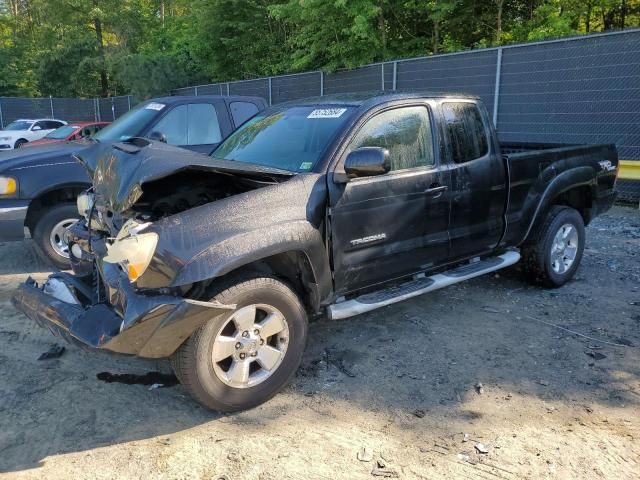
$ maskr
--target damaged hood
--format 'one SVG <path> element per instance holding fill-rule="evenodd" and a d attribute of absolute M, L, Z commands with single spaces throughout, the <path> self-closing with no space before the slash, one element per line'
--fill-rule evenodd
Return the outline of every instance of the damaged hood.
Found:
<path fill-rule="evenodd" d="M 135 138 L 125 142 L 97 144 L 76 155 L 76 159 L 84 165 L 93 181 L 95 194 L 114 212 L 121 212 L 130 208 L 142 195 L 145 183 L 157 180 L 182 171 L 190 170 L 243 176 L 261 179 L 287 178 L 296 174 L 292 172 L 253 164 L 217 159 L 159 142 L 155 142 L 144 139 Z"/>

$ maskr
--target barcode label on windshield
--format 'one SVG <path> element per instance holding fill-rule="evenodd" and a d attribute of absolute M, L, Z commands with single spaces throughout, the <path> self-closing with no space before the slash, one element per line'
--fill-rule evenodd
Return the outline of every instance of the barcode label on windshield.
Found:
<path fill-rule="evenodd" d="M 309 114 L 307 118 L 338 118 L 348 109 L 344 108 L 327 108 L 325 109 L 315 109 Z"/>

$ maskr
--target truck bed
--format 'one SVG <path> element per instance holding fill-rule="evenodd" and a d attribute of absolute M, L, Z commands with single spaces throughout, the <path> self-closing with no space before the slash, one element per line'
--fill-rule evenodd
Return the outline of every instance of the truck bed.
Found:
<path fill-rule="evenodd" d="M 549 185 L 565 172 L 571 170 L 572 185 L 582 185 L 587 192 L 586 199 L 612 194 L 615 183 L 618 166 L 618 160 L 615 145 L 579 145 L 532 143 L 499 143 L 504 160 L 510 186 L 510 192 L 506 210 L 507 231 L 504 239 L 508 244 L 517 245 L 525 238 L 520 238 L 522 234 L 526 235 L 531 227 L 527 222 L 534 217 L 529 210 L 542 204 L 538 194 L 542 195 Z M 591 214 L 585 213 L 585 223 L 589 222 Z M 589 212 L 590 205 L 585 205 L 585 212 Z M 594 216 L 598 212 L 592 212 Z"/>

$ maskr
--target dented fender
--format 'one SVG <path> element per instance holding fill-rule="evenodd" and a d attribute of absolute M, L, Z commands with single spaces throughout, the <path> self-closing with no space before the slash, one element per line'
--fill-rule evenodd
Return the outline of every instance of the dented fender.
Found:
<path fill-rule="evenodd" d="M 304 254 L 311 272 L 318 302 L 322 302 L 330 297 L 332 288 L 329 260 L 325 245 L 324 230 L 324 220 L 327 198 L 325 174 L 300 174 L 287 181 L 203 205 L 157 221 L 144 231 L 157 232 L 159 239 L 155 254 L 148 268 L 137 282 L 139 288 L 175 287 L 220 277 L 241 267 L 277 254 L 296 252 Z"/>

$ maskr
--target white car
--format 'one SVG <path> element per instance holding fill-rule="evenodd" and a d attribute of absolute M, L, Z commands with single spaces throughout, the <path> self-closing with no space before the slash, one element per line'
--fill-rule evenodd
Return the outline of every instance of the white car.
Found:
<path fill-rule="evenodd" d="M 5 150 L 10 150 L 15 148 L 19 148 L 25 143 L 43 138 L 47 134 L 60 127 L 67 124 L 67 122 L 54 119 L 20 119 L 12 122 L 3 129 L 5 130 L 0 130 L 0 151 Z"/>

